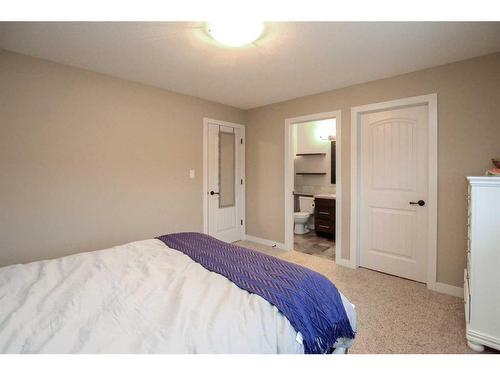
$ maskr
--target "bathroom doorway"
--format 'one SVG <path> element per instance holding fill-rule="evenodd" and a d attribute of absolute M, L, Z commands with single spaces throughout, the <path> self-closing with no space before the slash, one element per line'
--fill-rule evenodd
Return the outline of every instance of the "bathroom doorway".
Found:
<path fill-rule="evenodd" d="M 334 111 L 289 119 L 285 121 L 285 248 L 290 249 L 342 263 L 341 250 L 341 187 L 340 174 L 341 170 L 340 149 L 340 128 L 341 120 L 340 111 Z"/>

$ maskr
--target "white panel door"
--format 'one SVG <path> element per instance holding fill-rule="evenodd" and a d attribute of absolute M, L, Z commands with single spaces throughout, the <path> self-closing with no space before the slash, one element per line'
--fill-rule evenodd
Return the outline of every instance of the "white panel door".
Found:
<path fill-rule="evenodd" d="M 428 108 L 426 105 L 361 114 L 360 190 L 360 266 L 422 282 L 426 282 L 426 269 L 428 234 L 428 211 L 426 203 L 428 198 Z"/>
<path fill-rule="evenodd" d="M 243 130 L 239 127 L 234 127 L 212 123 L 208 123 L 208 185 L 207 189 L 208 199 L 208 234 L 226 242 L 234 242 L 243 239 L 244 232 L 243 228 L 243 207 L 244 201 L 242 185 L 244 176 L 242 175 L 243 169 L 242 165 L 243 157 Z"/>

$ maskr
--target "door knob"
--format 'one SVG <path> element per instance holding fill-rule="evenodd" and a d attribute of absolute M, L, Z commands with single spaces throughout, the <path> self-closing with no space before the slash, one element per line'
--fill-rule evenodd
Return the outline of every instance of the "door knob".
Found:
<path fill-rule="evenodd" d="M 414 202 L 410 201 L 409 204 L 412 205 L 424 206 L 425 205 L 425 201 L 423 200 L 419 200 L 418 202 Z"/>
<path fill-rule="evenodd" d="M 210 190 L 210 195 L 215 195 L 215 194 L 219 195 L 220 193 L 219 192 L 215 192 L 212 190 L 211 192 Z"/>

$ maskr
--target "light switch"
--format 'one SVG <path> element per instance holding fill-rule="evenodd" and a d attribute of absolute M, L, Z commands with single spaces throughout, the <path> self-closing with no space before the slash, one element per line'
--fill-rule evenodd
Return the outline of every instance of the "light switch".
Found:
<path fill-rule="evenodd" d="M 195 177 L 195 171 L 196 170 L 192 169 L 189 171 L 189 175 L 190 179 L 194 179 Z"/>

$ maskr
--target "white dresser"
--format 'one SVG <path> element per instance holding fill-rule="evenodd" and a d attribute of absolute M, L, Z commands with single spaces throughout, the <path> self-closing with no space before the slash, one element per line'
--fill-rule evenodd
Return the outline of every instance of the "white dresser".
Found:
<path fill-rule="evenodd" d="M 464 271 L 464 293 L 466 328 L 466 335 L 469 347 L 476 351 L 483 351 L 485 346 L 500 349 L 500 177 L 467 177 L 468 182 L 467 235 L 467 267 Z"/>

